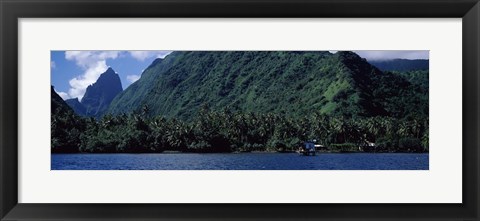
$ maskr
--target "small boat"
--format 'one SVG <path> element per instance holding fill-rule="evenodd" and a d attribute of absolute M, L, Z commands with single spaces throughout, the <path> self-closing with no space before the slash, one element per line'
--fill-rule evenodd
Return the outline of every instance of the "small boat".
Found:
<path fill-rule="evenodd" d="M 305 156 L 315 156 L 316 154 L 316 148 L 315 141 L 307 141 L 302 144 L 302 145 L 299 149 L 298 153 L 303 154 Z"/>

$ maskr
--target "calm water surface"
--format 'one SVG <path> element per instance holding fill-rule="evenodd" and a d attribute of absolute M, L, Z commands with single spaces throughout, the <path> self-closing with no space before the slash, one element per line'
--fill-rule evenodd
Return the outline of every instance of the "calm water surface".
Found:
<path fill-rule="evenodd" d="M 51 154 L 51 170 L 429 170 L 429 154 L 403 153 L 321 153 L 316 156 L 304 156 L 294 153 L 241 153 L 213 154 L 168 153 L 164 154 Z"/>

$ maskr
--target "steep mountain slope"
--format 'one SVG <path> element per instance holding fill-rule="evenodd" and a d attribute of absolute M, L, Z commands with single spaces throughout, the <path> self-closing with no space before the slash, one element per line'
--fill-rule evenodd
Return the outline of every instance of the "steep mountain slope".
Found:
<path fill-rule="evenodd" d="M 61 113 L 59 114 L 65 113 L 70 114 L 74 112 L 56 92 L 55 93 L 54 86 L 51 86 L 51 113 L 53 114 L 51 115 Z"/>
<path fill-rule="evenodd" d="M 55 91 L 53 85 L 51 88 L 51 152 L 78 152 L 77 146 L 80 142 L 81 131 L 84 129 L 84 124 L 81 118 L 74 114 L 74 112 Z"/>
<path fill-rule="evenodd" d="M 101 74 L 97 81 L 93 84 L 87 87 L 85 94 L 80 103 L 82 104 L 85 109 L 85 115 L 95 117 L 101 117 L 107 109 L 113 99 L 123 90 L 119 76 L 115 72 L 112 68 L 108 68 L 105 72 Z M 77 105 L 79 105 L 74 102 L 68 102 Z"/>
<path fill-rule="evenodd" d="M 140 110 L 145 102 L 143 96 L 148 94 L 152 92 L 155 86 L 155 83 L 162 73 L 166 71 L 180 60 L 176 58 L 179 53 L 178 52 L 174 52 L 169 55 L 163 59 L 158 58 L 152 62 L 152 64 L 144 70 L 140 79 L 133 83 L 125 90 L 120 93 L 112 102 L 111 106 L 116 106 L 109 111 L 115 113 L 126 113 L 131 112 L 135 110 Z"/>
<path fill-rule="evenodd" d="M 423 59 L 416 59 L 412 60 L 406 59 L 394 59 L 390 60 L 376 60 L 370 61 L 368 62 L 383 71 L 399 71 L 403 72 L 404 71 L 425 70 L 429 70 L 429 60 Z"/>
<path fill-rule="evenodd" d="M 423 59 L 407 60 L 409 59 L 392 59 L 394 60 L 374 61 L 370 61 L 368 62 L 381 70 L 385 72 L 391 72 L 404 78 L 409 81 L 409 82 L 418 86 L 424 90 L 428 91 L 429 85 L 429 60 Z"/>
<path fill-rule="evenodd" d="M 414 104 L 425 102 L 424 93 L 401 76 L 382 72 L 354 53 L 350 52 L 338 52 L 334 54 L 326 52 L 246 51 L 206 52 L 197 51 L 193 52 L 175 52 L 163 59 L 157 60 L 143 73 L 141 78 L 120 94 L 111 102 L 108 112 L 114 114 L 138 112 L 148 106 L 149 115 L 162 115 L 168 117 L 177 117 L 181 119 L 192 119 L 203 105 L 213 110 L 229 109 L 233 111 L 266 113 L 268 112 L 283 113 L 293 117 L 300 117 L 313 112 L 319 112 L 332 115 L 353 116 L 386 116 L 405 117 L 408 111 L 422 112 L 425 110 L 416 110 Z M 419 92 L 419 97 L 411 95 Z M 428 107 L 428 96 L 426 102 Z"/>
<path fill-rule="evenodd" d="M 75 113 L 79 115 L 84 116 L 86 115 L 86 110 L 84 106 L 82 105 L 78 99 L 79 98 L 71 98 L 73 99 L 69 99 L 65 100 L 65 103 L 72 108 Z"/>

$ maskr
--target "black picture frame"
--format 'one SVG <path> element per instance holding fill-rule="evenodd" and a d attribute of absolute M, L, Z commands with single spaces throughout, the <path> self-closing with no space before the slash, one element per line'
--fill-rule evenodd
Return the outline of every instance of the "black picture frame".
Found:
<path fill-rule="evenodd" d="M 478 0 L 144 0 L 140 1 L 132 0 L 0 0 L 1 30 L 0 47 L 1 51 L 0 98 L 0 168 L 0 220 L 193 220 L 350 220 L 479 220 L 479 121 L 479 100 L 480 6 Z M 211 17 L 215 18 L 238 17 L 328 17 L 417 18 L 440 18 L 451 17 L 462 18 L 463 70 L 462 78 L 463 128 L 463 204 L 457 204 L 18 204 L 18 197 L 18 87 L 18 18 L 75 18 L 77 17 L 99 18 L 170 17 Z"/>

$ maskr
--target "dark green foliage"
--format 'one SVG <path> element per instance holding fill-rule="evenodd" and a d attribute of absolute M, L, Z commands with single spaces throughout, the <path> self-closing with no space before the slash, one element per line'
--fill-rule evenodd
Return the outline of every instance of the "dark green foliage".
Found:
<path fill-rule="evenodd" d="M 423 148 L 424 151 L 427 152 L 429 151 L 429 135 L 428 131 L 429 132 L 428 128 L 426 128 L 425 132 L 422 137 L 421 140 L 421 141 Z"/>
<path fill-rule="evenodd" d="M 81 141 L 80 137 L 82 134 L 86 126 L 84 122 L 81 118 L 74 114 L 73 110 L 65 103 L 61 97 L 57 94 L 52 85 L 51 90 L 51 144 L 52 152 L 64 152 L 62 153 L 78 152 L 78 145 Z"/>
<path fill-rule="evenodd" d="M 84 141 L 80 146 L 82 152 L 126 152 L 130 153 L 141 152 L 162 152 L 163 150 L 162 146 L 156 144 L 153 139 L 155 138 L 146 119 L 138 115 L 121 115 L 113 118 L 111 115 L 106 115 L 98 122 L 93 119 L 86 119 L 89 121 L 87 129 L 83 135 L 82 140 Z"/>
<path fill-rule="evenodd" d="M 391 139 L 384 137 L 378 139 L 376 145 L 377 145 L 375 149 L 374 149 L 370 151 L 379 152 L 393 152 L 396 148 L 400 147 L 398 145 L 398 140 L 394 139 Z"/>
<path fill-rule="evenodd" d="M 416 70 L 418 71 L 414 71 L 398 72 L 399 71 L 391 72 L 397 75 L 401 76 L 407 80 L 411 83 L 418 86 L 423 90 L 424 90 L 423 93 L 428 93 L 429 85 L 429 71 L 427 70 Z"/>
<path fill-rule="evenodd" d="M 407 71 L 424 70 L 429 70 L 429 60 L 421 59 L 410 60 L 404 59 L 394 59 L 390 60 L 385 60 L 369 61 L 369 63 L 375 66 L 381 70 L 384 71 L 398 71 L 403 72 Z"/>
<path fill-rule="evenodd" d="M 359 144 L 349 143 L 344 143 L 340 144 L 332 144 L 330 147 L 330 148 L 332 151 L 343 152 L 353 152 L 361 150 Z"/>
<path fill-rule="evenodd" d="M 393 118 L 378 117 L 353 119 L 354 118 L 331 117 L 316 112 L 298 119 L 289 118 L 283 114 L 265 113 L 267 114 L 242 113 L 226 111 L 214 112 L 203 109 L 195 118 L 188 122 L 178 120 L 174 118 L 168 119 L 161 117 L 149 118 L 143 113 L 113 116 L 107 115 L 99 121 L 92 118 L 84 118 L 80 119 L 80 125 L 86 125 L 76 135 L 77 143 L 66 143 L 71 145 L 72 151 L 110 153 L 116 152 L 135 153 L 162 152 L 166 150 L 188 152 L 233 152 L 268 151 L 289 152 L 297 150 L 301 145 L 303 141 L 316 139 L 330 151 L 339 152 L 364 151 L 373 152 L 423 152 L 429 149 L 424 149 L 417 136 L 423 137 L 428 131 L 422 124 L 428 124 L 428 120 L 419 124 L 417 119 L 401 122 Z M 378 146 L 373 149 L 367 147 L 368 142 L 378 142 Z M 400 145 L 395 141 L 400 139 Z"/>
<path fill-rule="evenodd" d="M 420 139 L 411 137 L 406 137 L 404 138 L 400 138 L 399 141 L 399 147 L 400 151 L 405 152 L 424 152 L 424 148 L 422 146 Z"/>

